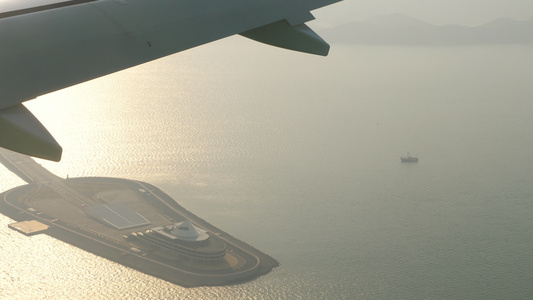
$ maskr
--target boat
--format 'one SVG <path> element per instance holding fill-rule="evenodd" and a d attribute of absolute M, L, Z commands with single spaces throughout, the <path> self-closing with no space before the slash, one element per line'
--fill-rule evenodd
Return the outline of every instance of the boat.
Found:
<path fill-rule="evenodd" d="M 418 158 L 417 157 L 413 157 L 409 155 L 409 154 L 408 152 L 406 157 L 401 157 L 401 162 L 418 162 Z"/>

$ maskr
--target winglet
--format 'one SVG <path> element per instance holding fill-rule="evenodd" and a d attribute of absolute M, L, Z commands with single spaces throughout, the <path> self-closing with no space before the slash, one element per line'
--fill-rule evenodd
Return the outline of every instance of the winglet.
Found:
<path fill-rule="evenodd" d="M 29 110 L 22 104 L 17 105 L 6 108 L 0 110 L 0 147 L 12 150 L 23 154 L 54 161 L 61 160 L 62 148 L 45 128 Z"/>
<path fill-rule="evenodd" d="M 317 34 L 304 24 L 292 26 L 287 21 L 283 20 L 241 33 L 242 36 L 264 43 L 283 48 L 318 55 L 327 56 L 329 52 L 330 46 Z"/>

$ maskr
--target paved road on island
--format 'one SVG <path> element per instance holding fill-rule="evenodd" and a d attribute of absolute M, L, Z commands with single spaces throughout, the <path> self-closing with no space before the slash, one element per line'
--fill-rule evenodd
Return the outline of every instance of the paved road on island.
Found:
<path fill-rule="evenodd" d="M 40 189 L 43 186 L 47 186 L 56 192 L 73 205 L 81 209 L 85 206 L 101 204 L 92 199 L 82 195 L 64 183 L 64 179 L 57 176 L 43 167 L 30 157 L 6 149 L 0 148 L 0 155 L 12 165 L 11 171 L 12 171 L 27 182 L 37 184 Z"/>

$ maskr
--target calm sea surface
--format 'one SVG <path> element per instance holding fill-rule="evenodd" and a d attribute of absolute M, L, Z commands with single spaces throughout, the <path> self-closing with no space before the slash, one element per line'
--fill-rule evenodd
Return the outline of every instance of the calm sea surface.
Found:
<path fill-rule="evenodd" d="M 0 215 L 0 299 L 431 299 L 525 299 L 533 296 L 533 87 L 531 79 L 533 48 L 522 46 L 454 47 L 382 47 L 333 45 L 329 58 L 324 58 L 275 49 L 240 38 L 231 38 L 38 98 L 27 105 L 65 148 L 61 163 L 38 161 L 59 176 L 110 176 L 142 180 L 158 186 L 185 207 L 215 225 L 276 258 L 282 266 L 252 282 L 223 287 L 182 288 L 103 259 L 41 234 L 28 238 L 7 228 L 11 220 Z M 0 166 L 1 191 L 23 184 L 16 176 Z M 408 152 L 421 158 L 419 164 L 402 164 L 398 158 Z"/>

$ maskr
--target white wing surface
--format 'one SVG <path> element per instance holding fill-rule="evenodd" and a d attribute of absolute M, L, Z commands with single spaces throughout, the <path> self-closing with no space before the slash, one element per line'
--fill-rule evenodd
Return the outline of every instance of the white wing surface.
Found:
<path fill-rule="evenodd" d="M 21 103 L 51 92 L 235 34 L 239 34 L 261 42 L 298 51 L 322 55 L 327 55 L 330 46 L 303 23 L 314 19 L 309 11 L 341 0 L 80 0 L 57 2 L 50 0 L 33 0 L 37 5 L 16 7 L 17 1 L 0 1 L 0 146 L 37 157 L 58 161 L 61 156 L 61 148 L 46 130 Z"/>

